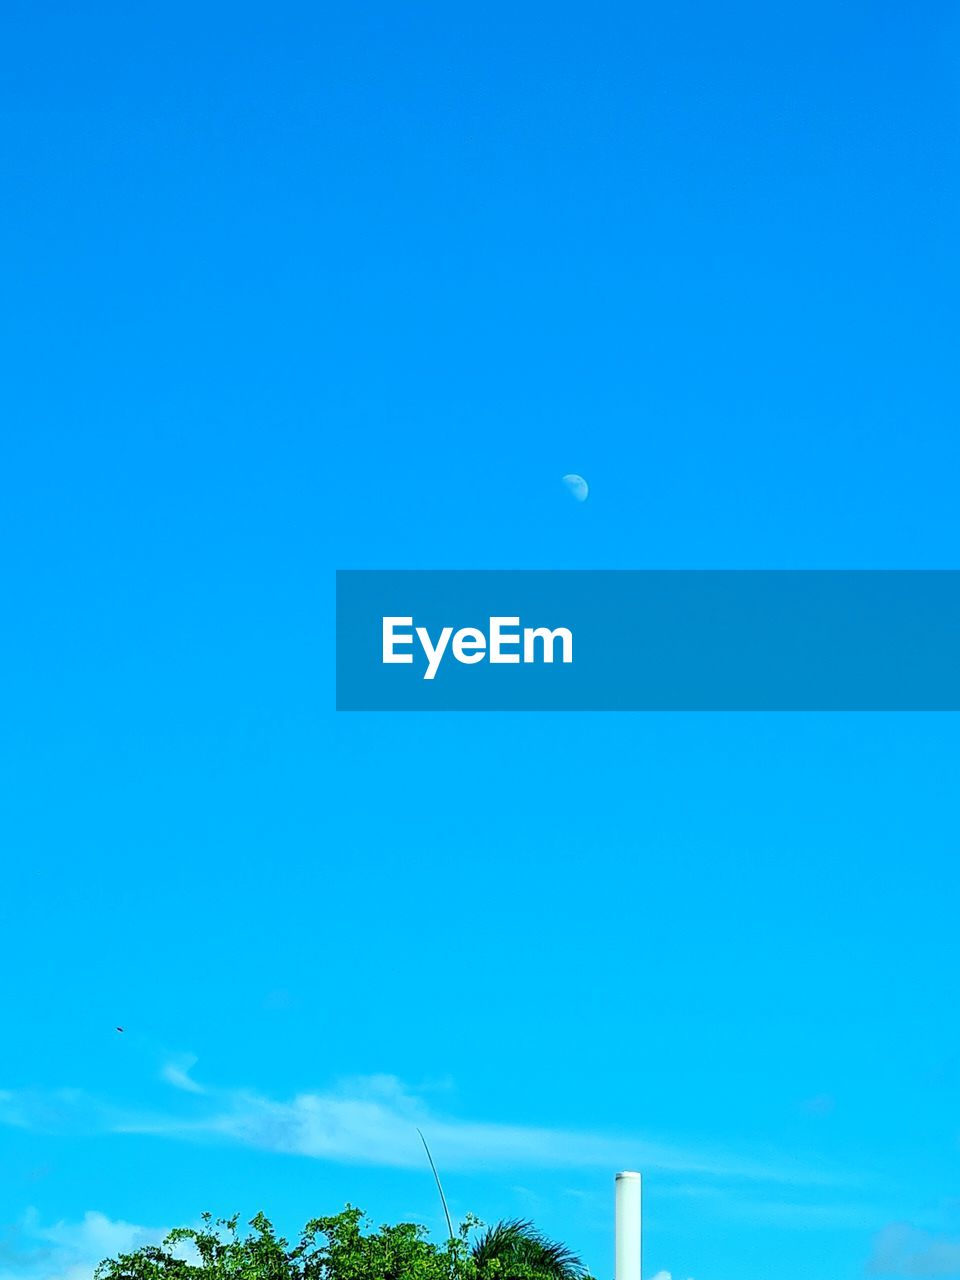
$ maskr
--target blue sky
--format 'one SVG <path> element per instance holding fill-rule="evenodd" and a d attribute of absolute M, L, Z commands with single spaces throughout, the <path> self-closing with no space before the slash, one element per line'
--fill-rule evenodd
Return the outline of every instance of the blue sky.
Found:
<path fill-rule="evenodd" d="M 414 1128 L 429 1135 L 455 1212 L 533 1216 L 610 1278 L 612 1173 L 636 1164 L 646 1171 L 646 1280 L 810 1280 L 960 1274 L 960 1036 L 955 1023 L 958 721 L 952 716 L 334 715 L 332 577 L 335 567 L 956 567 L 959 19 L 948 5 L 652 5 L 322 6 L 40 6 L 16 3 L 5 10 L 0 141 L 4 176 L 0 519 L 4 593 L 0 925 L 4 1017 L 0 1038 L 0 1277 L 82 1277 L 90 1259 L 209 1210 L 272 1213 L 287 1230 L 350 1199 L 377 1217 L 442 1222 Z M 571 470 L 589 478 L 590 501 L 573 504 L 559 482 Z"/>

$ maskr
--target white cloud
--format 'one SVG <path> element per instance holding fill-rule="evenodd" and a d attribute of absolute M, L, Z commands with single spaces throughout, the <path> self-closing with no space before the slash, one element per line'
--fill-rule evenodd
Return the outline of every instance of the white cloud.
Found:
<path fill-rule="evenodd" d="M 109 1218 L 97 1211 L 88 1211 L 79 1222 L 61 1221 L 45 1226 L 34 1210 L 27 1212 L 0 1247 L 0 1280 L 89 1280 L 98 1264 L 105 1258 L 135 1249 L 147 1243 L 158 1243 L 166 1233 L 165 1228 L 149 1228 Z"/>
<path fill-rule="evenodd" d="M 189 1075 L 190 1071 L 197 1061 L 196 1055 L 181 1055 L 165 1064 L 161 1070 L 161 1076 L 166 1082 L 183 1091 L 202 1095 L 205 1089 Z"/>
<path fill-rule="evenodd" d="M 274 1098 L 250 1091 L 201 1088 L 189 1075 L 190 1058 L 169 1062 L 163 1077 L 180 1089 L 204 1097 L 185 1108 L 173 1104 L 161 1112 L 133 1112 L 76 1091 L 10 1093 L 0 1104 L 0 1122 L 48 1131 L 146 1133 L 187 1141 L 223 1141 L 263 1150 L 338 1162 L 420 1169 L 424 1157 L 416 1129 L 426 1132 L 435 1156 L 448 1168 L 478 1169 L 535 1167 L 583 1169 L 641 1166 L 645 1169 L 729 1179 L 811 1185 L 831 1181 L 816 1173 L 716 1152 L 685 1149 L 636 1137 L 458 1119 L 436 1112 L 395 1077 L 384 1075 L 354 1079 L 324 1091 L 300 1093 L 290 1098 Z"/>
<path fill-rule="evenodd" d="M 184 1139 L 218 1138 L 265 1150 L 336 1161 L 395 1167 L 420 1168 L 424 1156 L 416 1128 L 426 1131 L 434 1153 L 449 1168 L 553 1167 L 558 1168 L 619 1167 L 636 1162 L 649 1169 L 759 1180 L 804 1180 L 798 1169 L 778 1170 L 762 1163 L 714 1153 L 696 1152 L 635 1138 L 624 1138 L 586 1132 L 462 1120 L 435 1113 L 400 1081 L 388 1075 L 354 1079 L 326 1092 L 304 1092 L 287 1099 L 278 1099 L 247 1091 L 209 1092 L 211 1107 L 204 1117 L 179 1118 L 169 1115 L 129 1119 L 119 1126 L 129 1132 L 148 1132 Z"/>
<path fill-rule="evenodd" d="M 960 1275 L 960 1238 L 935 1235 L 903 1222 L 887 1225 L 876 1237 L 873 1252 L 867 1266 L 867 1273 L 874 1276 L 919 1277 L 944 1277 Z"/>

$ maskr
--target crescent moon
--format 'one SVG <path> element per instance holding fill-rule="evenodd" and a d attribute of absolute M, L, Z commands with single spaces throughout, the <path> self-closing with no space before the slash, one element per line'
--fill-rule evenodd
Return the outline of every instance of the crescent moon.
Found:
<path fill-rule="evenodd" d="M 589 488 L 587 483 L 583 477 L 575 473 L 571 473 L 563 476 L 562 481 L 573 498 L 580 503 L 585 502 L 589 494 Z"/>

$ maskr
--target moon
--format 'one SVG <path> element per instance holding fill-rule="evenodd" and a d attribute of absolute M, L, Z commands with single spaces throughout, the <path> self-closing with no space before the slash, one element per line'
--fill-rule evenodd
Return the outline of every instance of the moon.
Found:
<path fill-rule="evenodd" d="M 575 500 L 581 503 L 585 502 L 589 494 L 589 488 L 587 483 L 583 477 L 575 473 L 571 473 L 563 476 L 562 481 L 568 491 Z"/>

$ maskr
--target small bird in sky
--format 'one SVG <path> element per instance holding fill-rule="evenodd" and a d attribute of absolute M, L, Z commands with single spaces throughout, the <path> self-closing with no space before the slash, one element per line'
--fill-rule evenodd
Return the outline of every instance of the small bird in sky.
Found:
<path fill-rule="evenodd" d="M 122 1026 L 118 1026 L 115 1028 L 118 1033 L 124 1033 L 124 1029 Z"/>

